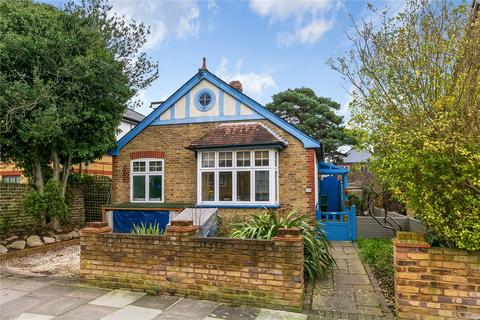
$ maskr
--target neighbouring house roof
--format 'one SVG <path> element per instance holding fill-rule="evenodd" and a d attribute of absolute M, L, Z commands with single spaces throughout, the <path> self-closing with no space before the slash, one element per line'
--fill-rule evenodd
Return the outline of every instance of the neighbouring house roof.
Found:
<path fill-rule="evenodd" d="M 162 103 L 134 128 L 123 137 L 117 141 L 116 147 L 108 152 L 108 155 L 117 156 L 122 148 L 153 122 L 162 114 L 199 83 L 203 80 L 206 80 L 219 88 L 250 108 L 254 111 L 301 141 L 305 148 L 313 148 L 319 150 L 321 145 L 319 141 L 309 136 L 291 124 L 282 119 L 268 110 L 263 106 L 251 98 L 231 86 L 207 70 L 205 69 L 199 69 L 199 71 L 166 100 Z"/>
<path fill-rule="evenodd" d="M 247 122 L 243 123 L 226 123 L 217 125 L 213 130 L 194 141 L 187 147 L 190 149 L 196 149 L 213 148 L 237 146 L 260 146 L 276 145 L 286 147 L 288 143 L 264 125 L 258 122 Z"/>
<path fill-rule="evenodd" d="M 352 148 L 347 152 L 347 156 L 343 158 L 343 163 L 362 163 L 367 162 L 371 155 L 369 152 L 364 150 L 358 151 Z"/>
<path fill-rule="evenodd" d="M 138 123 L 142 121 L 145 117 L 145 116 L 133 110 L 134 109 L 127 108 L 124 113 L 123 115 L 123 119 L 131 122 Z"/>

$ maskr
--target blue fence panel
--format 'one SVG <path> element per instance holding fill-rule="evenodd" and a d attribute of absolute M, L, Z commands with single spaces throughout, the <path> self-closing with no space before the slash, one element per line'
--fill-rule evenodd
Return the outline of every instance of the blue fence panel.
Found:
<path fill-rule="evenodd" d="M 139 225 L 143 222 L 144 225 L 149 226 L 150 224 L 154 225 L 158 223 L 160 229 L 164 229 L 169 222 L 169 211 L 159 211 L 123 210 L 113 210 L 113 232 L 122 233 L 130 233 L 133 227 L 133 224 Z"/>

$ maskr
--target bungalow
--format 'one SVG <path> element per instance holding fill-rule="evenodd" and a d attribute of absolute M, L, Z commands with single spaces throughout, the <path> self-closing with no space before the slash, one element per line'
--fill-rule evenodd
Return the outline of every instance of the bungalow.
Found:
<path fill-rule="evenodd" d="M 174 209 L 182 205 L 199 207 L 218 208 L 219 216 L 226 222 L 248 216 L 260 208 L 293 208 L 314 218 L 316 205 L 318 201 L 318 164 L 322 157 L 320 142 L 312 138 L 277 116 L 243 93 L 240 82 L 234 81 L 228 84 L 209 71 L 204 63 L 203 67 L 173 94 L 159 105 L 141 122 L 117 142 L 116 147 L 108 153 L 113 157 L 112 190 L 112 205 L 108 210 L 131 208 L 152 210 L 166 208 Z"/>

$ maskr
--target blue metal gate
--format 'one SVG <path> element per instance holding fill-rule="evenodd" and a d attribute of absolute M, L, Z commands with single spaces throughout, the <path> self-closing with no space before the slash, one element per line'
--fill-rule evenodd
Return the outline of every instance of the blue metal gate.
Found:
<path fill-rule="evenodd" d="M 316 218 L 323 226 L 323 228 L 329 240 L 340 241 L 351 241 L 356 239 L 356 210 L 354 205 L 348 210 L 340 212 L 323 212 L 317 209 L 316 214 Z"/>

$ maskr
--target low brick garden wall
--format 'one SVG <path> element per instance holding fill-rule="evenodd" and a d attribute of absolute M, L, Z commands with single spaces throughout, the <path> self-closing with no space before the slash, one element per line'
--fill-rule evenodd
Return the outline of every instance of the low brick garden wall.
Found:
<path fill-rule="evenodd" d="M 162 236 L 119 234 L 111 233 L 109 228 L 101 224 L 87 224 L 88 228 L 81 230 L 81 278 L 88 283 L 113 288 L 123 288 L 144 290 L 154 293 L 168 293 L 173 295 L 190 296 L 213 300 L 292 310 L 301 310 L 303 305 L 304 284 L 303 273 L 303 240 L 296 229 L 282 229 L 280 236 L 271 240 L 262 240 L 215 238 L 201 238 L 195 236 L 196 227 L 192 226 L 190 221 L 172 221 L 172 226 L 167 227 L 166 234 Z"/>
<path fill-rule="evenodd" d="M 396 304 L 399 317 L 405 319 L 480 319 L 480 252 L 469 253 L 465 251 L 446 248 L 431 248 L 422 235 L 408 232 L 397 232 L 397 238 L 393 239 L 394 249 L 395 285 Z"/>

